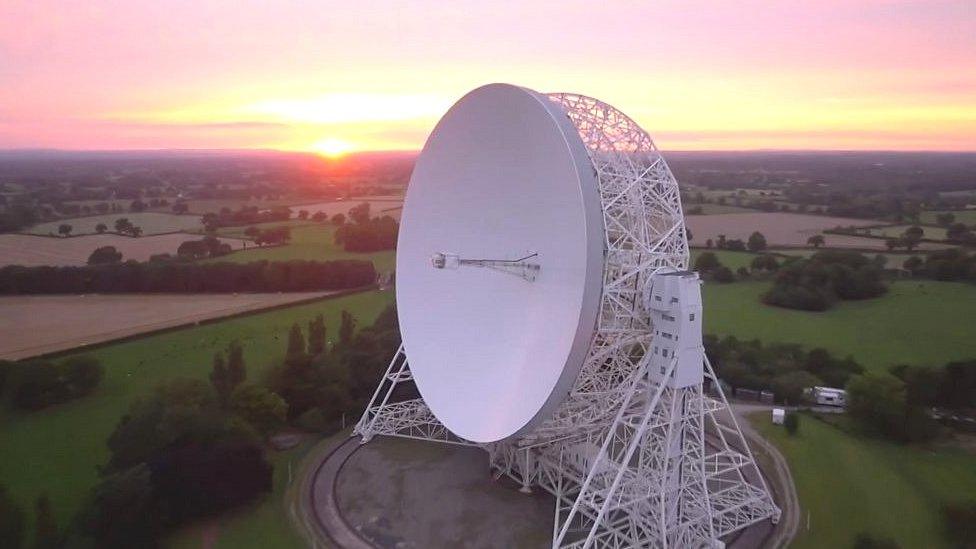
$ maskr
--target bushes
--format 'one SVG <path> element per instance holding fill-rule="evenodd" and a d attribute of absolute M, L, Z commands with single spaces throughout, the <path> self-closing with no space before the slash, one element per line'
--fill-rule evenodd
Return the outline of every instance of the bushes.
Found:
<path fill-rule="evenodd" d="M 147 263 L 128 263 L 80 267 L 33 267 L 11 266 L 0 268 L 0 294 L 101 293 L 200 293 L 302 291 L 347 289 L 373 284 L 376 274 L 370 261 L 342 260 L 325 262 L 293 260 L 285 262 L 217 263 L 205 264 L 159 261 Z"/>
<path fill-rule="evenodd" d="M 6 372 L 3 388 L 9 404 L 14 407 L 26 410 L 36 410 L 82 397 L 90 393 L 98 386 L 103 376 L 103 368 L 97 359 L 89 356 L 79 356 L 66 359 L 57 363 L 45 360 L 32 360 L 14 363 L 7 363 L 1 368 Z"/>
<path fill-rule="evenodd" d="M 765 303 L 789 308 L 812 311 L 822 311 L 828 309 L 836 300 L 852 300 L 873 298 L 884 294 L 888 290 L 881 278 L 882 271 L 877 265 L 858 253 L 838 251 L 823 251 L 815 254 L 809 259 L 793 261 L 779 270 L 773 286 L 762 298 Z"/>

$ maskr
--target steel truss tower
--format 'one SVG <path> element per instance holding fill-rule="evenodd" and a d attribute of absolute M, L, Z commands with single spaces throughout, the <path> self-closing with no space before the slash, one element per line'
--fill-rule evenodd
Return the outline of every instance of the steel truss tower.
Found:
<path fill-rule="evenodd" d="M 538 486 L 556 496 L 553 547 L 719 547 L 724 536 L 768 518 L 778 522 L 779 514 L 701 345 L 701 303 L 698 276 L 687 272 L 689 254 L 677 182 L 648 134 L 623 113 L 595 99 L 572 94 L 549 94 L 579 130 L 597 174 L 604 218 L 606 261 L 599 318 L 588 355 L 570 395 L 550 418 L 526 436 L 482 446 L 457 438 L 439 422 L 421 399 L 394 402 L 394 389 L 413 380 L 403 347 L 399 348 L 354 432 L 366 443 L 377 434 L 483 447 L 497 476 L 506 475 L 520 483 L 524 492 Z"/>

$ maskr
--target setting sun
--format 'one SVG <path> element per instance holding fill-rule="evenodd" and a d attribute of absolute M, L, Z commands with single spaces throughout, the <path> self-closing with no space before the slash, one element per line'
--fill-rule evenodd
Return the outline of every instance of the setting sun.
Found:
<path fill-rule="evenodd" d="M 351 151 L 352 147 L 350 143 L 337 139 L 329 138 L 317 142 L 312 145 L 312 150 L 319 154 L 329 158 L 337 158 L 342 156 Z"/>

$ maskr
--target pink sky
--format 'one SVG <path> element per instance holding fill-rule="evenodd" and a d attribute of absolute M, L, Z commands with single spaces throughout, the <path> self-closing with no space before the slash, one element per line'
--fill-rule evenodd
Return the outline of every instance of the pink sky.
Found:
<path fill-rule="evenodd" d="M 488 82 L 512 82 L 543 91 L 570 91 L 595 96 L 631 114 L 666 149 L 747 149 L 764 148 L 976 150 L 976 8 L 971 1 L 820 0 L 813 2 L 532 1 L 255 2 L 257 1 L 6 1 L 0 9 L 0 148 L 48 147 L 90 149 L 174 148 L 417 149 L 445 108 L 469 89 Z"/>

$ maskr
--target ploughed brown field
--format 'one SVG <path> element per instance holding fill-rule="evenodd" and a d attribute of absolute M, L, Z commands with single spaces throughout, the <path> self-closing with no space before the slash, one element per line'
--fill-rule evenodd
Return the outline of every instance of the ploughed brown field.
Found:
<path fill-rule="evenodd" d="M 766 237 L 768 247 L 806 247 L 808 238 L 839 226 L 844 227 L 877 225 L 879 221 L 848 218 L 786 213 L 731 213 L 711 215 L 686 215 L 686 224 L 692 233 L 692 246 L 704 247 L 708 238 L 717 243 L 719 235 L 724 234 L 727 239 L 740 239 L 746 242 L 753 231 L 758 231 Z M 881 239 L 831 234 L 825 234 L 825 247 L 837 248 L 886 250 L 885 240 Z M 932 243 L 921 243 L 917 248 L 924 249 L 941 249 L 952 246 Z"/>
<path fill-rule="evenodd" d="M 277 294 L 153 294 L 20 296 L 0 297 L 0 359 L 13 360 L 75 348 L 143 333 L 320 297 L 335 292 L 301 292 Z"/>
<path fill-rule="evenodd" d="M 146 261 L 154 254 L 169 253 L 175 255 L 180 244 L 185 241 L 199 239 L 200 235 L 193 235 L 177 233 L 134 238 L 112 234 L 92 235 L 64 238 L 38 236 L 19 234 L 0 234 L 0 267 L 7 265 L 37 266 L 46 265 L 84 265 L 92 252 L 97 248 L 104 246 L 113 246 L 123 254 L 123 261 L 133 259 L 139 261 Z M 228 243 L 236 250 L 244 247 L 245 240 L 221 237 L 221 241 Z"/>

